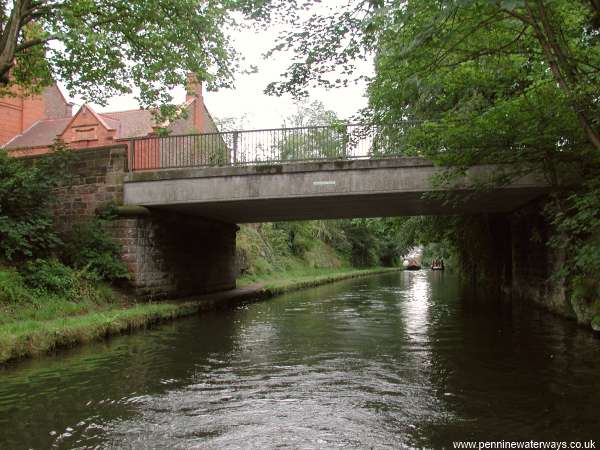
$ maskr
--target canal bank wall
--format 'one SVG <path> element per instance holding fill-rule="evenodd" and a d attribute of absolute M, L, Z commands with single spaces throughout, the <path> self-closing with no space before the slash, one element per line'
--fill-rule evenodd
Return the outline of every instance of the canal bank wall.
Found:
<path fill-rule="evenodd" d="M 7 331 L 5 326 L 0 326 L 0 365 L 21 359 L 49 353 L 53 351 L 107 338 L 116 335 L 129 333 L 181 317 L 189 316 L 211 310 L 234 307 L 240 304 L 264 300 L 284 293 L 331 283 L 338 281 L 399 271 L 401 268 L 347 269 L 328 274 L 298 277 L 291 281 L 284 278 L 272 279 L 226 291 L 191 298 L 157 302 L 135 303 L 117 308 L 78 316 L 38 322 L 31 325 L 24 331 L 17 329 Z"/>
<path fill-rule="evenodd" d="M 569 278 L 561 275 L 568 259 L 564 249 L 550 245 L 550 241 L 558 234 L 543 213 L 545 204 L 543 200 L 534 202 L 510 214 L 498 214 L 474 216 L 465 223 L 464 232 L 468 236 L 459 250 L 463 275 L 476 287 L 499 290 L 511 298 L 513 302 L 531 302 L 540 307 L 566 318 L 577 321 L 582 326 L 600 331 L 600 294 L 597 281 L 589 280 L 594 286 L 583 295 Z"/>

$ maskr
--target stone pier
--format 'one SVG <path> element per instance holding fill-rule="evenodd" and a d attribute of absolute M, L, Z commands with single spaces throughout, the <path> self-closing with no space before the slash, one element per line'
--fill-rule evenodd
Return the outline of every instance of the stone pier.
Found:
<path fill-rule="evenodd" d="M 111 147 L 78 150 L 68 170 L 70 176 L 68 182 L 58 189 L 58 199 L 55 208 L 59 228 L 64 235 L 68 235 L 74 223 L 94 217 L 97 210 L 111 204 L 116 205 L 118 214 L 111 226 L 112 237 L 123 246 L 123 258 L 129 269 L 131 278 L 127 284 L 128 289 L 137 296 L 145 298 L 154 298 L 204 293 L 235 288 L 235 247 L 236 225 L 201 218 L 174 212 L 151 211 L 144 208 L 122 207 L 124 178 L 127 172 L 127 146 L 119 145 Z"/>
<path fill-rule="evenodd" d="M 132 277 L 130 284 L 137 295 L 144 297 L 162 297 L 172 295 L 186 295 L 213 292 L 235 288 L 235 244 L 237 225 L 204 220 L 200 218 L 174 213 L 151 212 L 132 215 L 125 210 L 124 215 L 113 223 L 113 235 L 123 246 L 123 258 L 127 264 Z"/>

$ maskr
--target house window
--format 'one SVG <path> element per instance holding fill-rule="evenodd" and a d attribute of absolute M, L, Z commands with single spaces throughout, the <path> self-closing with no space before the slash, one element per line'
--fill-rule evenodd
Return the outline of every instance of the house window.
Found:
<path fill-rule="evenodd" d="M 82 127 L 80 128 L 74 128 L 74 137 L 73 142 L 98 140 L 96 127 Z"/>

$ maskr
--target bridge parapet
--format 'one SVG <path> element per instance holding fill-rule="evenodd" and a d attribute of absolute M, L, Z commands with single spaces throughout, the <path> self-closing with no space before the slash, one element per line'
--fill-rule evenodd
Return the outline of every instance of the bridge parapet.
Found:
<path fill-rule="evenodd" d="M 335 125 L 236 131 L 216 133 L 148 137 L 131 140 L 131 156 L 130 171 L 136 171 L 184 168 L 272 164 L 306 161 L 347 160 L 377 158 L 399 155 L 399 148 L 391 146 L 388 141 L 377 126 L 360 124 L 335 124 Z M 404 122 L 394 126 L 395 132 L 401 134 L 416 126 L 417 122 Z"/>
<path fill-rule="evenodd" d="M 57 201 L 54 206 L 55 214 L 60 229 L 67 232 L 73 224 L 95 215 L 98 209 L 110 203 L 119 205 L 123 203 L 123 185 L 127 170 L 127 148 L 124 144 L 113 146 L 79 150 L 73 153 L 73 158 L 66 170 L 68 175 L 64 183 L 57 188 Z M 42 158 L 46 156 L 42 155 L 33 158 Z"/>

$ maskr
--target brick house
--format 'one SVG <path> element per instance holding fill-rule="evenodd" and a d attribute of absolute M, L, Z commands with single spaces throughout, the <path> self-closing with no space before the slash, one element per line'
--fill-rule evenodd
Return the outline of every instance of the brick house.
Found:
<path fill-rule="evenodd" d="M 50 146 L 58 139 L 65 143 L 71 149 L 94 148 L 122 144 L 130 145 L 130 139 L 155 136 L 158 127 L 150 110 L 139 109 L 113 112 L 96 112 L 90 105 L 85 104 L 73 115 L 72 104 L 67 101 L 56 84 L 44 89 L 41 94 L 33 96 L 20 96 L 0 98 L 0 147 L 6 149 L 11 156 L 23 156 L 43 154 L 49 152 Z M 167 125 L 161 125 L 171 131 L 171 135 L 181 135 L 195 133 L 213 133 L 218 131 L 214 122 L 204 103 L 201 83 L 189 77 L 189 90 L 185 102 L 181 107 L 187 110 L 187 117 L 179 119 Z M 136 168 L 160 168 L 165 157 L 160 145 L 142 144 L 137 145 L 135 153 Z"/>

